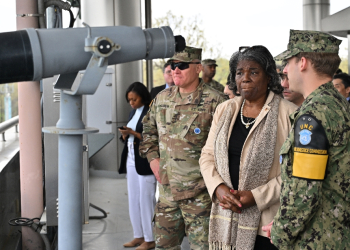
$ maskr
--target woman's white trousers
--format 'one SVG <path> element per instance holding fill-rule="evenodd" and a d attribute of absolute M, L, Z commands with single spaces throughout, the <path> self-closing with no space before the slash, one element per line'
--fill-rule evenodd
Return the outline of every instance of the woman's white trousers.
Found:
<path fill-rule="evenodd" d="M 128 199 L 129 201 L 129 213 L 131 222 L 133 229 L 134 234 L 134 238 L 140 238 L 144 237 L 145 241 L 148 242 L 154 241 L 153 226 L 152 220 L 154 215 L 154 210 L 156 202 L 155 196 L 156 188 L 156 179 L 154 175 L 140 175 L 136 172 L 134 150 L 134 146 L 133 142 L 128 142 L 127 170 Z"/>

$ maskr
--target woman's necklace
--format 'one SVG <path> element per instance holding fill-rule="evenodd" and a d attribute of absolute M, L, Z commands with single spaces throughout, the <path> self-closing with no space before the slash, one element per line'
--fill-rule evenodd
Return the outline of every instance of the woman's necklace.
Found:
<path fill-rule="evenodd" d="M 243 109 L 245 102 L 245 98 L 244 100 L 241 107 L 240 114 L 242 124 L 245 125 L 246 129 L 248 129 L 250 125 L 254 124 L 257 118 L 258 117 L 259 117 L 263 109 L 262 108 L 259 114 L 255 119 L 250 122 L 250 120 L 248 120 L 247 124 L 245 121 L 244 123 L 243 114 Z"/>

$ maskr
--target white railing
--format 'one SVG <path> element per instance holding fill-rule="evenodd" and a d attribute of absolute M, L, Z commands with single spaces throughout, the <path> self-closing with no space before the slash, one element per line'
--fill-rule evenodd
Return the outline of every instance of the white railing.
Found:
<path fill-rule="evenodd" d="M 5 139 L 5 134 L 6 130 L 10 129 L 11 127 L 16 126 L 16 133 L 18 133 L 19 116 L 15 116 L 17 117 L 14 117 L 1 123 L 0 124 L 0 132 L 2 135 L 2 136 L 3 141 L 7 141 Z"/>

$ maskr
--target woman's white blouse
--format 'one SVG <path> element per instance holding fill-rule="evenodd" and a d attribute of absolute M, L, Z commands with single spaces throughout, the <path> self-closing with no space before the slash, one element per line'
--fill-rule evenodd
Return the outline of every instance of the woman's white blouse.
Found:
<path fill-rule="evenodd" d="M 128 122 L 127 127 L 132 129 L 132 130 L 136 131 L 136 129 L 137 123 L 141 115 L 144 108 L 144 106 L 143 106 L 139 108 L 137 108 L 135 113 L 131 120 Z M 134 142 L 134 135 L 130 134 L 128 140 L 128 142 Z"/>

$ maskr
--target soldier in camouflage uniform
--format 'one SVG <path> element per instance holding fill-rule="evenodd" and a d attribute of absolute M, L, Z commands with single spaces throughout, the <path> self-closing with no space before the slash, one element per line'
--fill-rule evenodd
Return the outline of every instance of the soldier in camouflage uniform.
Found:
<path fill-rule="evenodd" d="M 221 84 L 213 79 L 216 73 L 216 67 L 219 65 L 217 65 L 215 60 L 211 59 L 206 59 L 202 61 L 203 70 L 202 68 L 202 78 L 201 82 L 203 82 L 213 88 L 220 92 L 223 92 L 225 87 Z"/>
<path fill-rule="evenodd" d="M 140 145 L 140 155 L 147 158 L 154 173 L 159 183 L 159 199 L 155 211 L 155 233 L 156 249 L 181 249 L 181 244 L 186 231 L 192 249 L 208 249 L 208 234 L 209 218 L 211 207 L 211 200 L 201 174 L 198 162 L 202 148 L 206 141 L 211 126 L 212 118 L 216 108 L 225 98 L 224 94 L 221 94 L 199 81 L 199 74 L 202 68 L 201 63 L 201 49 L 186 47 L 184 51 L 175 54 L 171 61 L 171 67 L 175 85 L 159 93 L 151 105 L 148 113 L 143 120 L 143 140 Z"/>
<path fill-rule="evenodd" d="M 283 71 L 288 75 L 290 89 L 303 94 L 305 100 L 299 109 L 290 116 L 293 126 L 288 138 L 280 150 L 282 187 L 280 200 L 281 206 L 272 224 L 271 237 L 272 242 L 281 250 L 286 249 L 350 249 L 350 153 L 350 109 L 346 101 L 332 85 L 332 77 L 340 62 L 338 52 L 341 41 L 330 35 L 320 32 L 291 30 L 288 49 L 274 59 L 285 60 L 287 64 Z M 270 228 L 266 225 L 265 230 Z"/>

